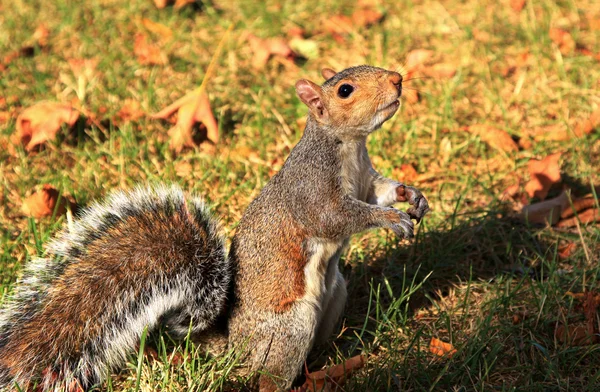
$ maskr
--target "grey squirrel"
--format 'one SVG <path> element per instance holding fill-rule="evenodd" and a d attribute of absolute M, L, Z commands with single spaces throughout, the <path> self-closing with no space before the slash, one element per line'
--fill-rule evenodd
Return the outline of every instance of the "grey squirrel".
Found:
<path fill-rule="evenodd" d="M 156 186 L 115 193 L 88 208 L 71 228 L 66 228 L 48 245 L 45 257 L 31 259 L 13 294 L 6 300 L 0 313 L 0 388 L 11 390 L 17 385 L 24 391 L 36 384 L 41 391 L 86 389 L 106 378 L 107 372 L 124 364 L 127 353 L 134 351 L 145 328 L 151 329 L 163 323 L 172 335 L 186 336 L 191 324 L 193 333 L 216 329 L 229 346 L 242 348 L 249 370 L 264 370 L 257 380 L 259 392 L 289 389 L 312 347 L 329 338 L 344 308 L 347 294 L 344 278 L 338 268 L 338 260 L 351 235 L 370 228 L 387 227 L 402 237 L 413 237 L 413 219 L 420 220 L 429 210 L 427 201 L 417 189 L 386 178 L 374 171 L 366 150 L 366 137 L 394 115 L 400 105 L 403 78 L 396 72 L 369 66 L 356 66 L 338 73 L 328 68 L 321 72 L 326 80 L 321 87 L 305 79 L 296 83 L 296 93 L 309 110 L 305 132 L 281 169 L 250 204 L 237 227 L 228 255 L 216 221 L 200 199 L 186 194 L 176 186 Z M 391 207 L 393 203 L 406 201 L 412 206 L 405 212 Z"/>

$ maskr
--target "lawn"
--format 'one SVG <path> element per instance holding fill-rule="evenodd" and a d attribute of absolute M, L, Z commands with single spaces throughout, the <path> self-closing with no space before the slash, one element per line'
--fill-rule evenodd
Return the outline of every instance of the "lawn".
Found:
<path fill-rule="evenodd" d="M 327 346 L 314 349 L 305 366 L 312 372 L 363 353 L 366 366 L 352 374 L 342 388 L 347 391 L 591 391 L 600 389 L 600 318 L 596 310 L 600 297 L 600 229 L 593 217 L 555 225 L 518 217 L 522 210 L 568 191 L 572 201 L 587 196 L 592 210 L 598 210 L 597 186 L 600 182 L 600 5 L 597 1 L 503 0 L 392 1 L 366 0 L 355 3 L 334 0 L 178 2 L 159 9 L 152 0 L 110 1 L 0 1 L 0 286 L 3 297 L 10 293 L 26 260 L 43 252 L 43 244 L 69 220 L 59 207 L 48 216 L 33 217 L 27 201 L 46 184 L 81 207 L 113 190 L 146 182 L 171 181 L 206 198 L 230 238 L 246 206 L 280 167 L 302 133 L 307 109 L 295 95 L 294 82 L 302 77 L 320 83 L 322 67 L 340 70 L 352 65 L 371 64 L 403 73 L 405 94 L 400 111 L 367 141 L 373 165 L 383 174 L 419 188 L 429 200 L 431 211 L 420 225 L 415 240 L 398 240 L 391 231 L 377 230 L 354 236 L 341 264 L 348 283 L 349 299 L 342 324 Z M 159 360 L 133 354 L 129 365 L 98 390 L 191 391 L 244 390 L 244 378 L 236 374 L 237 356 L 209 357 L 190 342 L 177 346 L 158 333 L 148 339 L 158 350 Z M 196 125 L 186 143 L 176 142 L 181 135 L 169 133 L 176 116 L 165 120 L 150 117 L 203 84 L 220 134 L 217 142 L 206 141 L 207 127 Z M 60 102 L 79 116 L 33 147 L 17 137 L 17 119 L 26 109 L 42 101 Z M 452 345 L 436 353 L 429 347 L 433 338 Z M 573 337 L 583 330 L 591 336 Z"/>

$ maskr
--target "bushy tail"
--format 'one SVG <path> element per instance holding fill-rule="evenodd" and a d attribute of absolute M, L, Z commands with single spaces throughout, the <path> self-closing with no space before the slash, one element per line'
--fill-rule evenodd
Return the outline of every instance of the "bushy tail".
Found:
<path fill-rule="evenodd" d="M 108 370 L 122 364 L 128 352 L 135 348 L 144 329 L 154 327 L 167 320 L 169 330 L 176 334 L 187 332 L 191 323 L 195 332 L 207 328 L 224 311 L 231 278 L 231 269 L 217 222 L 211 216 L 200 198 L 186 196 L 179 187 L 161 185 L 127 192 L 112 193 L 104 202 L 92 204 L 70 228 L 64 229 L 48 247 L 44 258 L 34 258 L 26 265 L 23 276 L 12 294 L 4 303 L 0 313 L 0 389 L 8 388 L 16 382 L 25 387 L 36 381 L 46 390 L 67 386 L 73 381 L 85 387 L 101 381 Z"/>

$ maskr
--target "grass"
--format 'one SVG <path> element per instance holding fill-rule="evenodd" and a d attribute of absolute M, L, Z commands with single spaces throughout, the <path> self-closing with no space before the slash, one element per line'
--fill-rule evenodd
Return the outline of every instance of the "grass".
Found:
<path fill-rule="evenodd" d="M 7 63 L 0 79 L 0 127 L 0 288 L 5 295 L 12 289 L 22 266 L 67 221 L 63 216 L 33 220 L 21 214 L 21 203 L 37 187 L 48 182 L 83 206 L 114 189 L 148 181 L 172 181 L 205 196 L 221 219 L 229 237 L 245 208 L 281 164 L 302 133 L 301 122 L 307 110 L 294 95 L 293 83 L 301 77 L 320 82 L 319 70 L 367 63 L 401 71 L 408 51 L 419 48 L 434 50 L 433 62 L 451 64 L 457 71 L 451 78 L 415 76 L 406 86 L 420 90 L 422 101 L 404 105 L 398 114 L 368 140 L 374 166 L 385 176 L 399 175 L 401 164 L 411 163 L 419 174 L 413 183 L 427 196 L 432 208 L 413 242 L 400 242 L 382 229 L 355 236 L 342 264 L 348 281 L 349 299 L 340 333 L 310 355 L 307 366 L 312 371 L 362 352 L 369 357 L 367 366 L 348 381 L 344 390 L 469 391 L 590 391 L 599 389 L 599 345 L 571 346 L 554 338 L 556 325 L 582 323 L 581 305 L 566 292 L 598 291 L 600 230 L 593 224 L 572 231 L 526 225 L 511 218 L 515 205 L 499 199 L 506 187 L 528 180 L 527 161 L 561 151 L 562 182 L 579 194 L 589 193 L 590 185 L 599 184 L 600 148 L 598 133 L 564 142 L 538 142 L 509 155 L 494 149 L 462 128 L 478 122 L 508 131 L 516 139 L 525 139 L 528 129 L 556 124 L 571 128 L 600 105 L 600 67 L 597 60 L 578 51 L 563 55 L 549 37 L 550 26 L 569 30 L 577 42 L 596 54 L 600 52 L 600 32 L 588 21 L 600 18 L 600 6 L 593 1 L 530 1 L 517 13 L 505 1 L 374 1 L 376 9 L 386 14 L 384 21 L 369 27 L 356 26 L 339 42 L 324 30 L 325 20 L 336 14 L 351 15 L 357 6 L 343 1 L 247 2 L 217 2 L 157 10 L 150 0 L 80 2 L 0 1 L 0 58 L 33 43 L 31 35 L 42 22 L 51 30 L 47 47 L 35 46 L 33 56 L 20 56 Z M 146 390 L 191 391 L 243 389 L 244 378 L 235 373 L 239 363 L 234 353 L 211 359 L 188 342 L 182 346 L 150 334 L 161 360 L 133 357 L 128 368 L 113 376 L 100 389 L 126 391 Z M 236 24 L 207 88 L 223 139 L 213 153 L 200 147 L 174 155 L 168 148 L 167 123 L 143 117 L 135 121 L 122 121 L 117 114 L 127 98 L 139 102 L 146 113 L 154 113 L 199 85 L 218 42 L 231 22 Z M 70 101 L 88 113 L 83 121 L 38 152 L 10 154 L 6 148 L 18 112 L 40 100 Z M 249 31 L 260 37 L 284 36 L 295 25 L 303 28 L 318 47 L 318 57 L 292 63 L 273 57 L 262 71 L 251 68 L 252 54 L 245 37 Z M 133 54 L 134 35 L 141 32 L 156 40 L 170 60 L 166 66 L 141 66 Z M 98 64 L 82 88 L 67 60 L 97 58 Z M 438 358 L 427 350 L 432 336 L 453 344 L 458 351 L 452 358 Z M 161 39 L 144 29 L 142 17 L 171 28 L 172 38 Z M 558 248 L 568 241 L 577 244 L 576 253 L 561 260 Z M 509 71 L 523 52 L 529 55 L 526 66 Z M 183 361 L 171 359 L 175 351 Z"/>

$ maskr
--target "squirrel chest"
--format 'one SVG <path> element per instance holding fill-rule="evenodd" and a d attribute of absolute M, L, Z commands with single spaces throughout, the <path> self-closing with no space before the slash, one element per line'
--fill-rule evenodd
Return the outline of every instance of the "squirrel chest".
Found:
<path fill-rule="evenodd" d="M 336 277 L 338 273 L 338 261 L 344 248 L 348 244 L 348 239 L 331 240 L 315 237 L 308 240 L 309 259 L 304 271 L 305 277 L 305 294 L 304 299 L 312 303 L 320 308 L 324 308 L 330 302 Z M 369 170 L 371 166 L 364 140 L 355 142 L 347 142 L 342 144 L 339 151 L 341 164 L 339 178 L 343 192 L 361 201 L 366 201 L 370 184 Z"/>

